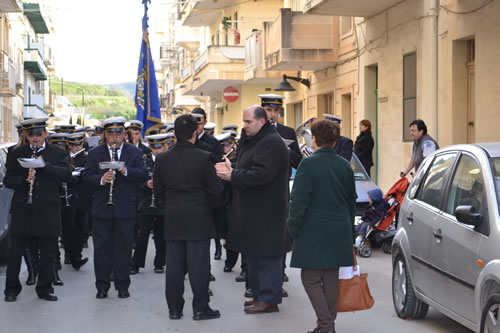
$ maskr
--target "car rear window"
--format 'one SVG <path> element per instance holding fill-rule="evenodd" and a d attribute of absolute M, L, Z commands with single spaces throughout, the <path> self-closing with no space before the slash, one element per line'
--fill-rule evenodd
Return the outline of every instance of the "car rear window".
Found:
<path fill-rule="evenodd" d="M 496 198 L 498 206 L 500 212 L 500 158 L 493 158 L 492 160 L 491 158 L 492 166 L 493 178 L 494 178 L 496 193 Z"/>

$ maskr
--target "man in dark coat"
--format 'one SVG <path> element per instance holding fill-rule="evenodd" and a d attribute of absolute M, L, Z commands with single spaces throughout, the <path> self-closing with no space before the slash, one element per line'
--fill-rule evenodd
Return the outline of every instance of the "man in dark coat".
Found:
<path fill-rule="evenodd" d="M 215 233 L 213 221 L 213 209 L 219 205 L 220 196 L 223 188 L 215 173 L 214 166 L 214 156 L 210 153 L 196 148 L 194 144 L 197 138 L 196 129 L 198 125 L 193 116 L 183 115 L 176 119 L 174 126 L 177 143 L 169 150 L 158 155 L 155 164 L 153 180 L 154 195 L 163 200 L 165 207 L 165 235 L 167 252 L 166 259 L 166 296 L 170 319 L 179 319 L 183 316 L 184 297 L 184 278 L 186 267 L 188 273 L 193 295 L 193 320 L 211 319 L 221 317 L 219 311 L 210 309 L 208 292 L 209 282 L 209 255 L 210 239 L 214 237 Z"/>
<path fill-rule="evenodd" d="M 71 172 L 67 155 L 64 150 L 45 141 L 48 135 L 45 127 L 47 118 L 39 118 L 22 122 L 26 135 L 27 143 L 12 150 L 9 155 L 4 183 L 7 188 L 15 189 L 12 204 L 12 222 L 9 230 L 12 243 L 9 254 L 5 291 L 5 301 L 12 302 L 16 300 L 22 288 L 19 279 L 21 259 L 26 248 L 31 239 L 35 239 L 40 252 L 40 258 L 38 264 L 39 277 L 36 286 L 37 297 L 50 301 L 57 301 L 57 297 L 53 293 L 52 283 L 53 273 L 53 264 L 57 249 L 57 239 L 62 234 L 60 207 L 59 188 L 61 182 L 71 181 Z M 34 169 L 23 168 L 17 160 L 21 158 L 40 157 L 45 161 L 45 166 Z"/>
<path fill-rule="evenodd" d="M 247 255 L 249 284 L 254 294 L 254 301 L 245 302 L 245 312 L 251 314 L 278 311 L 278 305 L 282 300 L 282 280 L 283 276 L 282 259 L 286 246 L 285 226 L 287 213 L 288 191 L 288 173 L 289 163 L 287 147 L 273 125 L 267 121 L 266 111 L 260 106 L 249 106 L 243 113 L 244 131 L 240 142 L 238 159 L 234 170 L 229 161 L 218 163 L 216 167 L 218 176 L 224 180 L 231 181 L 233 188 L 232 226 L 228 246 L 232 249 Z"/>
<path fill-rule="evenodd" d="M 349 138 L 342 136 L 340 136 L 333 147 L 336 153 L 342 157 L 344 157 L 349 163 L 352 157 L 353 147 L 353 141 Z M 326 119 L 334 122 L 340 125 L 340 124 L 343 119 L 343 118 L 338 117 L 328 114 L 323 114 L 325 118 Z"/>
<path fill-rule="evenodd" d="M 136 185 L 149 179 L 143 160 L 142 151 L 124 141 L 124 128 L 125 118 L 121 117 L 106 119 L 103 123 L 106 132 L 105 137 L 106 143 L 96 147 L 89 151 L 88 159 L 85 169 L 82 174 L 83 179 L 94 188 L 94 194 L 92 211 L 93 225 L 94 263 L 97 293 L 96 298 L 101 299 L 106 298 L 110 285 L 110 276 L 112 270 L 114 283 L 120 298 L 126 298 L 130 296 L 128 289 L 130 285 L 129 266 L 132 248 L 133 230 L 136 213 Z M 124 162 L 124 166 L 114 171 L 100 168 L 98 163 L 112 160 Z"/>

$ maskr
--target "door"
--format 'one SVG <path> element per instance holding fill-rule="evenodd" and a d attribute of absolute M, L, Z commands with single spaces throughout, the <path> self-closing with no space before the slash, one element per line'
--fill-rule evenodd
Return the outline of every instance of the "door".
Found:
<path fill-rule="evenodd" d="M 345 94 L 341 96 L 341 108 L 342 114 L 341 116 L 343 119 L 341 126 L 341 135 L 352 139 L 352 109 L 351 94 Z"/>
<path fill-rule="evenodd" d="M 433 280 L 438 276 L 430 265 L 433 254 L 431 250 L 434 240 L 433 232 L 435 228 L 436 220 L 441 211 L 442 193 L 443 193 L 451 171 L 456 160 L 457 154 L 453 152 L 439 155 L 435 158 L 418 190 L 414 200 L 409 200 L 408 208 L 403 207 L 401 211 L 404 215 L 399 218 L 406 219 L 408 236 L 411 258 L 410 266 L 413 273 L 413 282 L 416 289 L 428 297 L 433 298 L 432 296 L 436 291 L 436 286 Z"/>
<path fill-rule="evenodd" d="M 439 274 L 435 282 L 438 287 L 434 295 L 437 302 L 461 316 L 476 323 L 479 318 L 475 318 L 474 288 L 481 269 L 477 263 L 479 246 L 484 235 L 474 229 L 474 226 L 466 225 L 458 222 L 455 216 L 455 209 L 461 205 L 469 205 L 474 207 L 478 213 L 486 211 L 486 200 L 483 200 L 484 183 L 479 164 L 472 155 L 462 154 L 451 182 L 447 198 L 443 206 L 443 210 L 437 217 L 434 231 L 435 235 L 432 247 L 431 263 Z"/>
<path fill-rule="evenodd" d="M 475 62 L 473 61 L 467 64 L 467 82 L 468 86 L 467 97 L 467 143 L 475 143 Z"/>

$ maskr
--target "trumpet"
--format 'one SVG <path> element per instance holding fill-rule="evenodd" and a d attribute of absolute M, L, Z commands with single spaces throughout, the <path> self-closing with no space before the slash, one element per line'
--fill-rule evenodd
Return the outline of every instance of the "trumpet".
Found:
<path fill-rule="evenodd" d="M 155 198 L 153 185 L 151 189 L 152 191 L 151 199 L 151 203 L 149 207 L 150 208 L 157 208 L 157 206 L 155 204 Z M 153 174 L 152 172 L 150 173 L 151 181 L 153 181 Z"/>
<path fill-rule="evenodd" d="M 110 184 L 109 195 L 109 199 L 107 203 L 106 204 L 107 207 L 112 207 L 114 206 L 113 197 L 113 188 L 115 177 L 115 173 L 116 173 L 114 169 L 110 168 L 111 169 L 107 170 L 113 172 L 113 176 Z M 116 145 L 114 142 L 112 146 L 112 151 L 111 162 L 115 162 Z"/>
<path fill-rule="evenodd" d="M 70 207 L 69 198 L 73 195 L 69 195 L 68 192 L 68 187 L 66 182 L 63 182 L 62 185 L 65 193 L 63 197 L 65 198 L 65 207 Z"/>
<path fill-rule="evenodd" d="M 29 186 L 28 198 L 26 204 L 27 205 L 31 206 L 33 202 L 32 203 L 33 194 L 34 182 L 35 178 L 34 178 L 30 181 Z M 31 158 L 35 158 L 36 157 L 37 147 L 37 143 L 35 142 L 34 144 L 32 156 Z M 36 170 L 32 168 L 30 168 L 28 173 L 33 172 L 35 175 L 36 171 Z"/>

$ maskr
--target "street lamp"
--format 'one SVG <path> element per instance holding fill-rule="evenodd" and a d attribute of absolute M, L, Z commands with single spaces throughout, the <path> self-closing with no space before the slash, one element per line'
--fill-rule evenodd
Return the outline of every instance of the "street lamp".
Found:
<path fill-rule="evenodd" d="M 287 79 L 296 81 L 310 88 L 310 82 L 308 79 L 304 79 L 302 78 L 283 75 L 283 79 L 276 88 L 272 90 L 279 91 L 295 91 L 296 89 L 291 86 L 287 81 Z"/>
<path fill-rule="evenodd" d="M 81 125 L 84 126 L 85 110 L 85 105 L 84 94 L 84 90 L 81 88 L 77 88 L 77 90 L 81 91 L 82 95 L 82 106 Z"/>

